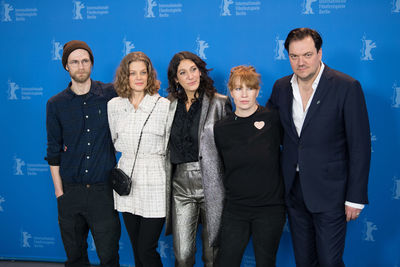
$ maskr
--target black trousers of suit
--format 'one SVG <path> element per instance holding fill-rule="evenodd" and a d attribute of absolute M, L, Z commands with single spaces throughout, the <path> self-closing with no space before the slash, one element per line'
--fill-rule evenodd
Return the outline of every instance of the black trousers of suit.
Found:
<path fill-rule="evenodd" d="M 136 267 L 163 267 L 162 263 L 161 258 L 158 252 L 157 253 L 158 241 L 166 218 L 146 218 L 127 212 L 123 212 L 122 214 L 127 231 L 132 245 Z"/>
<path fill-rule="evenodd" d="M 340 267 L 344 266 L 342 258 L 344 250 L 346 230 L 346 219 L 343 202 L 343 208 L 339 208 L 331 211 L 316 213 L 310 212 L 305 205 L 298 173 L 297 174 L 287 200 L 289 225 L 291 230 L 292 240 L 297 267 Z"/>

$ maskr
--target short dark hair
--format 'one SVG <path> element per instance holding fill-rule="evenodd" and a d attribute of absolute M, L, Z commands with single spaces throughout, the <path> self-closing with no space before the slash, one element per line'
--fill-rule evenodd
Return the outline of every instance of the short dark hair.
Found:
<path fill-rule="evenodd" d="M 310 37 L 313 39 L 317 52 L 319 52 L 319 51 L 322 46 L 323 41 L 319 33 L 315 30 L 308 28 L 297 28 L 290 31 L 285 41 L 285 42 L 284 46 L 288 53 L 289 51 L 289 46 L 292 41 L 302 40 L 306 38 L 306 37 Z"/>
<path fill-rule="evenodd" d="M 209 77 L 208 72 L 213 69 L 206 69 L 206 63 L 197 55 L 187 51 L 183 51 L 175 54 L 169 63 L 167 76 L 169 85 L 166 91 L 175 98 L 185 101 L 187 100 L 186 93 L 178 85 L 176 81 L 177 75 L 178 67 L 181 61 L 187 59 L 193 61 L 199 69 L 201 73 L 200 80 L 200 84 L 195 95 L 195 99 L 196 98 L 204 93 L 211 98 L 215 95 L 216 90 L 214 86 L 214 81 Z"/>

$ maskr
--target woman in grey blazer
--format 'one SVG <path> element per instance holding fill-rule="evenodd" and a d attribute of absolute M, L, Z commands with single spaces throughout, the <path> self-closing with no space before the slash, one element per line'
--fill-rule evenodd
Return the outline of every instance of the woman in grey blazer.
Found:
<path fill-rule="evenodd" d="M 229 98 L 217 93 L 212 80 L 208 75 L 208 70 L 204 61 L 196 55 L 190 52 L 179 52 L 173 56 L 169 64 L 168 73 L 170 108 L 174 115 L 171 129 L 169 145 L 169 157 L 172 164 L 170 174 L 167 178 L 167 205 L 166 234 L 173 233 L 173 244 L 176 261 L 175 266 L 191 266 L 195 265 L 196 235 L 198 223 L 202 223 L 203 261 L 205 266 L 214 266 L 216 253 L 215 246 L 219 228 L 224 196 L 222 180 L 222 165 L 215 146 L 213 133 L 214 123 L 231 111 L 231 104 Z"/>

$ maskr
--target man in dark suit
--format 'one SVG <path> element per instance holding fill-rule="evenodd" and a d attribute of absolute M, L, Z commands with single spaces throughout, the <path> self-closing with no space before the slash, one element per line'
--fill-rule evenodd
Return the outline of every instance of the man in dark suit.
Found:
<path fill-rule="evenodd" d="M 285 48 L 288 52 L 293 74 L 277 80 L 267 105 L 279 109 L 281 122 L 284 130 L 282 157 L 281 162 L 285 185 L 288 214 L 297 266 L 344 266 L 342 258 L 345 242 L 346 222 L 357 219 L 364 206 L 368 203 L 367 190 L 371 151 L 369 123 L 365 100 L 360 83 L 347 75 L 332 69 L 322 63 L 322 40 L 317 31 L 307 28 L 299 28 L 291 31 L 285 42 Z"/>

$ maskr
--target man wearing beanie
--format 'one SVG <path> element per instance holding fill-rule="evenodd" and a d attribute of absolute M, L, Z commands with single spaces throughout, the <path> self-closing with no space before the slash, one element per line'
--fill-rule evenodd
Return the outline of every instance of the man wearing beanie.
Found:
<path fill-rule="evenodd" d="M 66 266 L 90 266 L 87 251 L 87 240 L 89 228 L 93 237 L 100 262 L 100 266 L 119 266 L 118 244 L 120 236 L 120 223 L 118 215 L 114 208 L 112 189 L 108 183 L 110 170 L 116 165 L 115 156 L 108 125 L 107 112 L 107 102 L 112 98 L 117 96 L 112 85 L 89 79 L 94 61 L 93 53 L 87 44 L 82 41 L 73 40 L 64 45 L 62 60 L 62 64 L 71 77 L 71 81 L 66 89 L 49 99 L 47 103 L 47 157 L 55 189 L 58 207 L 58 219 L 62 238 L 67 257 Z"/>

